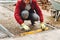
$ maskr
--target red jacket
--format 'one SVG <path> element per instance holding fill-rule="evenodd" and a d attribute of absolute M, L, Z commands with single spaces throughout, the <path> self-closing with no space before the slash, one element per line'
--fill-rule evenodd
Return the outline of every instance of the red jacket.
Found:
<path fill-rule="evenodd" d="M 24 23 L 20 16 L 21 10 L 22 9 L 26 8 L 25 7 L 25 3 L 21 0 L 18 0 L 16 5 L 15 12 L 14 14 L 15 18 L 19 24 L 20 24 Z M 31 6 L 33 10 L 34 9 L 35 9 L 40 18 L 40 22 L 43 22 L 43 15 L 36 1 L 37 0 L 32 0 Z"/>

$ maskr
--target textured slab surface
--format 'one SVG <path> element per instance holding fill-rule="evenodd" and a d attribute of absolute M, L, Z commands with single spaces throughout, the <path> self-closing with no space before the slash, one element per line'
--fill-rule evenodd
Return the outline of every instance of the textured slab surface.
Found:
<path fill-rule="evenodd" d="M 29 35 L 22 37 L 16 38 L 12 38 L 0 39 L 1 40 L 60 40 L 60 29 L 58 30 L 54 30 L 46 32 L 39 33 L 35 34 Z"/>
<path fill-rule="evenodd" d="M 0 30 L 0 38 L 5 38 L 9 36 Z"/>

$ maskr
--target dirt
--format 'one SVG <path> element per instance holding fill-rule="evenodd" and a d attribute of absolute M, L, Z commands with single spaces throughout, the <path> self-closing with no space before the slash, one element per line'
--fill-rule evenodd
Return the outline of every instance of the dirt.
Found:
<path fill-rule="evenodd" d="M 55 18 L 51 17 L 48 17 L 49 21 L 46 21 L 49 23 L 53 25 L 57 28 L 60 28 L 60 17 L 58 21 L 55 21 Z"/>

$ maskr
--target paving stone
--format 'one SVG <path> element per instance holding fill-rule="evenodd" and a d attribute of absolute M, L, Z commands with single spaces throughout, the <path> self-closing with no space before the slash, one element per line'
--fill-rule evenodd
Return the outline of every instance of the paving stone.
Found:
<path fill-rule="evenodd" d="M 4 38 L 8 37 L 8 35 L 1 31 L 0 32 L 0 38 Z"/>

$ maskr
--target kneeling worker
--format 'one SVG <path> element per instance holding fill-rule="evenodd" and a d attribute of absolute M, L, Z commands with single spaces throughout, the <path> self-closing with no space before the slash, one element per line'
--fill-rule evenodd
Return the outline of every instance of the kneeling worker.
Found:
<path fill-rule="evenodd" d="M 43 22 L 44 18 L 43 20 L 43 15 L 38 5 L 36 0 L 18 0 L 16 6 L 14 15 L 16 20 L 24 29 L 24 30 L 29 31 L 31 29 L 26 25 L 24 24 L 24 20 L 31 20 L 31 24 L 34 25 L 34 22 L 40 20 L 40 25 L 42 29 L 45 29 L 45 26 Z"/>

